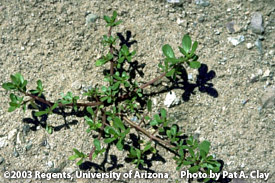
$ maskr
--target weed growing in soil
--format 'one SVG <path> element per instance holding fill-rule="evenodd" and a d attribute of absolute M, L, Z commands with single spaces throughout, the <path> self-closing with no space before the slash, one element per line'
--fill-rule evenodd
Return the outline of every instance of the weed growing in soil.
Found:
<path fill-rule="evenodd" d="M 222 165 L 209 154 L 210 146 L 210 142 L 204 141 L 200 143 L 195 139 L 192 136 L 186 139 L 178 126 L 169 120 L 165 109 L 160 109 L 159 114 L 156 114 L 151 117 L 149 115 L 152 110 L 152 101 L 143 96 L 143 89 L 165 77 L 175 80 L 177 75 L 181 74 L 182 66 L 187 65 L 192 68 L 196 69 L 200 68 L 200 62 L 197 61 L 199 57 L 195 54 L 198 44 L 196 40 L 193 44 L 189 35 L 184 35 L 182 39 L 182 44 L 179 48 L 182 56 L 176 57 L 172 48 L 169 44 L 163 45 L 162 50 L 165 58 L 163 63 L 157 65 L 163 71 L 160 75 L 140 87 L 137 82 L 133 80 L 130 73 L 125 69 L 126 65 L 130 65 L 133 57 L 137 53 L 134 51 L 130 51 L 126 45 L 122 45 L 119 49 L 116 49 L 117 37 L 112 36 L 112 30 L 122 22 L 121 20 L 117 21 L 117 13 L 114 11 L 112 16 L 103 16 L 109 28 L 108 34 L 103 36 L 103 44 L 109 48 L 109 52 L 94 63 L 97 67 L 110 63 L 110 71 L 104 74 L 104 81 L 108 84 L 100 88 L 96 86 L 83 95 L 89 98 L 90 102 L 84 103 L 78 103 L 79 96 L 75 96 L 70 92 L 62 95 L 60 99 L 54 102 L 50 102 L 43 97 L 44 88 L 41 81 L 37 80 L 37 86 L 35 90 L 27 90 L 27 82 L 19 72 L 11 76 L 11 82 L 4 83 L 2 86 L 5 90 L 16 91 L 10 94 L 10 106 L 8 110 L 10 112 L 22 107 L 25 112 L 28 103 L 31 105 L 37 117 L 41 117 L 45 115 L 50 115 L 71 107 L 73 112 L 79 112 L 82 110 L 87 113 L 84 117 L 88 126 L 87 133 L 96 133 L 98 137 L 93 139 L 93 149 L 87 154 L 73 148 L 74 154 L 68 158 L 74 160 L 78 159 L 77 165 L 81 165 L 86 157 L 93 160 L 106 151 L 103 144 L 115 145 L 118 150 L 124 150 L 128 152 L 127 157 L 136 167 L 141 168 L 146 166 L 145 160 L 148 155 L 159 153 L 156 148 L 158 144 L 164 146 L 176 155 L 174 159 L 177 165 L 176 170 L 182 170 L 183 166 L 187 166 L 190 173 L 201 172 L 210 173 L 210 171 L 215 172 L 219 172 Z M 138 137 L 140 133 L 148 137 L 147 140 L 138 140 L 138 145 L 130 144 L 125 140 L 129 138 L 131 129 L 135 129 Z M 137 116 L 139 120 L 139 124 L 127 118 L 129 114 Z M 45 128 L 49 134 L 53 132 L 53 127 L 47 124 Z M 39 106 L 41 103 L 48 106 L 42 110 Z M 140 101 L 145 101 L 145 105 L 141 105 Z M 28 96 L 28 100 L 23 99 Z M 208 178 L 203 181 L 208 181 Z M 154 132 L 151 132 L 153 128 Z"/>

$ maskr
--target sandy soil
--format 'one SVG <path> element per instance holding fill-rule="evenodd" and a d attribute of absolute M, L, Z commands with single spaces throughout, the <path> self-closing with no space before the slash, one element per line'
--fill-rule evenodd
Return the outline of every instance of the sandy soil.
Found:
<path fill-rule="evenodd" d="M 45 95 L 47 99 L 53 101 L 60 98 L 60 94 L 70 91 L 77 95 L 82 94 L 85 89 L 96 84 L 103 85 L 102 68 L 95 67 L 95 61 L 105 52 L 101 42 L 102 36 L 108 32 L 102 15 L 110 15 L 115 9 L 123 23 L 113 31 L 131 43 L 131 50 L 136 50 L 137 54 L 134 59 L 140 64 L 145 64 L 143 77 L 138 76 L 137 80 L 142 84 L 160 74 L 157 64 L 164 59 L 161 49 L 162 45 L 169 43 L 175 50 L 180 45 L 182 36 L 187 33 L 200 44 L 197 53 L 200 57 L 199 61 L 204 64 L 200 71 L 187 69 L 189 74 L 189 85 L 172 89 L 181 100 L 179 105 L 167 109 L 169 114 L 187 135 L 194 135 L 200 140 L 210 140 L 212 147 L 211 153 L 224 162 L 224 170 L 231 172 L 250 172 L 256 170 L 269 173 L 268 183 L 275 182 L 274 175 L 274 97 L 275 93 L 274 80 L 275 62 L 274 55 L 275 1 L 270 0 L 232 0 L 228 1 L 210 0 L 208 5 L 199 5 L 197 0 L 185 1 L 180 5 L 158 0 L 108 0 L 104 1 L 88 0 L 69 1 L 57 0 L 0 0 L 0 84 L 9 81 L 10 75 L 20 71 L 29 82 L 27 88 L 34 88 L 38 79 L 42 80 L 45 87 Z M 72 148 L 80 149 L 88 153 L 92 145 L 92 135 L 85 132 L 87 126 L 83 118 L 68 115 L 65 120 L 61 115 L 50 115 L 46 122 L 60 128 L 50 136 L 43 127 L 31 124 L 32 115 L 31 110 L 8 113 L 9 93 L 0 88 L 0 123 L 1 127 L 0 138 L 0 182 L 46 182 L 46 180 L 25 179 L 13 180 L 3 178 L 4 171 L 27 170 L 45 172 L 73 172 L 81 170 L 73 161 L 69 161 L 68 157 L 73 154 Z M 98 166 L 91 166 L 90 172 L 103 171 L 126 172 L 130 170 L 137 171 L 134 165 L 125 162 L 125 152 L 119 152 L 112 146 L 106 156 L 100 158 L 95 162 Z M 172 154 L 159 146 L 160 159 L 152 162 L 150 169 L 156 172 L 168 172 L 171 178 L 159 180 L 144 180 L 143 182 L 188 182 L 179 177 Z M 165 81 L 159 85 L 146 88 L 145 93 L 158 92 L 151 97 L 156 101 L 153 114 L 160 109 L 171 85 Z M 264 32 L 259 34 L 251 29 L 251 20 L 254 12 L 258 12 L 262 15 Z M 235 46 L 227 39 L 243 36 L 245 41 Z M 95 182 L 90 179 L 74 179 L 72 180 L 58 180 L 58 182 Z M 139 179 L 122 179 L 118 181 L 110 179 L 104 181 L 123 182 L 141 182 Z M 265 180 L 248 178 L 243 182 L 263 182 Z M 98 18 L 89 22 L 86 17 L 92 13 Z M 228 30 L 227 23 L 234 21 L 234 27 Z M 242 180 L 232 180 L 238 183 Z M 67 120 L 68 128 L 64 125 Z"/>

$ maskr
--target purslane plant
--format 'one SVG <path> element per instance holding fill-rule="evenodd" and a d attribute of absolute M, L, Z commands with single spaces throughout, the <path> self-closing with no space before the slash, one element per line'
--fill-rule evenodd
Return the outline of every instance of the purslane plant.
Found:
<path fill-rule="evenodd" d="M 114 11 L 112 16 L 103 16 L 109 28 L 108 34 L 103 36 L 103 44 L 109 48 L 109 52 L 95 62 L 95 66 L 105 66 L 108 62 L 110 65 L 110 73 L 104 73 L 104 81 L 108 84 L 100 88 L 96 86 L 88 90 L 84 95 L 88 97 L 93 102 L 79 103 L 79 96 L 74 96 L 71 91 L 66 94 L 62 94 L 61 99 L 54 102 L 46 100 L 43 96 L 44 89 L 41 80 L 37 80 L 37 86 L 35 90 L 27 90 L 27 82 L 19 72 L 11 76 L 11 82 L 4 83 L 2 87 L 9 91 L 14 91 L 10 94 L 9 113 L 21 107 L 25 112 L 27 104 L 31 105 L 37 117 L 45 115 L 50 115 L 70 107 L 76 112 L 82 109 L 85 110 L 87 115 L 84 118 L 88 126 L 87 133 L 95 133 L 99 135 L 93 141 L 93 149 L 87 154 L 73 148 L 74 154 L 68 158 L 74 160 L 78 159 L 77 165 L 81 165 L 86 158 L 93 160 L 99 155 L 105 152 L 104 144 L 114 144 L 118 150 L 127 150 L 129 160 L 138 167 L 146 166 L 145 161 L 145 157 L 151 153 L 157 153 L 156 144 L 162 145 L 174 152 L 177 166 L 176 170 L 181 170 L 183 166 L 188 166 L 191 174 L 199 171 L 208 173 L 220 171 L 221 165 L 213 156 L 209 155 L 210 146 L 210 142 L 204 141 L 200 143 L 191 136 L 187 139 L 183 139 L 183 134 L 178 126 L 168 119 L 166 110 L 161 108 L 159 114 L 155 114 L 152 118 L 148 115 L 152 112 L 152 100 L 147 100 L 145 108 L 139 105 L 138 100 L 143 99 L 143 89 L 165 77 L 175 80 L 177 75 L 181 74 L 182 67 L 186 65 L 197 70 L 200 66 L 200 62 L 197 61 L 199 57 L 195 54 L 198 44 L 196 40 L 193 44 L 189 35 L 184 35 L 179 50 L 182 56 L 176 57 L 172 48 L 169 44 L 163 45 L 162 50 L 165 57 L 164 61 L 157 66 L 163 71 L 159 76 L 141 86 L 132 78 L 125 68 L 128 65 L 132 62 L 133 57 L 137 52 L 131 51 L 125 44 L 118 48 L 116 47 L 117 37 L 112 36 L 112 30 L 122 22 L 121 20 L 117 21 L 117 13 Z M 149 137 L 147 141 L 139 141 L 140 146 L 135 146 L 130 144 L 130 148 L 125 148 L 125 139 L 129 137 L 130 129 L 134 129 Z M 133 114 L 138 117 L 139 123 L 134 122 L 127 118 L 127 114 Z M 49 133 L 53 132 L 52 126 L 46 124 L 46 129 Z M 39 108 L 38 102 L 44 104 L 48 107 L 44 109 Z M 138 113 L 143 109 L 143 114 Z M 148 129 L 154 129 L 153 133 Z M 29 100 L 24 100 L 26 96 Z M 208 181 L 208 178 L 203 181 Z"/>

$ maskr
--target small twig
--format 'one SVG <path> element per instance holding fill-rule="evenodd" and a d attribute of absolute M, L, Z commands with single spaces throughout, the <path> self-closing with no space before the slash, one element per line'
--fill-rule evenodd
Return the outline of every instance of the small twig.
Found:
<path fill-rule="evenodd" d="M 168 142 L 161 139 L 153 135 L 152 135 L 144 129 L 139 126 L 136 124 L 132 122 L 132 121 L 125 117 L 122 118 L 130 125 L 135 128 L 139 131 L 140 131 L 145 135 L 151 139 L 152 139 L 170 148 L 173 148 L 174 146 Z"/>

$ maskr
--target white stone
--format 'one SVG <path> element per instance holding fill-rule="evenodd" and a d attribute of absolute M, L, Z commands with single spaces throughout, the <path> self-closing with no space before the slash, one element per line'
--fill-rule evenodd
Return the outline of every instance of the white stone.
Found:
<path fill-rule="evenodd" d="M 263 77 L 269 77 L 270 75 L 270 70 L 268 69 L 264 72 Z"/>
<path fill-rule="evenodd" d="M 167 93 L 164 103 L 165 106 L 167 107 L 171 107 L 171 106 L 179 104 L 180 101 L 181 100 L 177 98 L 176 94 L 172 91 L 168 93 Z"/>
<path fill-rule="evenodd" d="M 249 49 L 253 48 L 254 45 L 251 43 L 247 43 L 246 45 L 247 49 Z"/>
<path fill-rule="evenodd" d="M 8 134 L 8 140 L 9 140 L 13 139 L 16 135 L 17 133 L 17 129 L 15 129 L 11 130 Z"/>
<path fill-rule="evenodd" d="M 82 87 L 82 85 L 80 81 L 76 81 L 72 83 L 71 86 L 73 88 L 77 90 L 80 90 Z"/>
<path fill-rule="evenodd" d="M 48 161 L 47 164 L 48 167 L 50 168 L 54 167 L 54 163 L 52 161 Z"/>
<path fill-rule="evenodd" d="M 183 23 L 185 21 L 180 19 L 181 18 L 177 18 L 177 23 L 178 25 Z"/>
<path fill-rule="evenodd" d="M 158 99 L 154 98 L 152 100 L 153 105 L 156 106 L 157 104 L 157 100 Z"/>
<path fill-rule="evenodd" d="M 17 144 L 21 145 L 22 143 L 21 139 L 20 138 L 20 132 L 17 133 L 17 137 L 16 144 Z"/>
<path fill-rule="evenodd" d="M 167 0 L 168 3 L 182 3 L 182 0 Z"/>
<path fill-rule="evenodd" d="M 259 69 L 257 73 L 258 76 L 261 76 L 263 73 L 262 69 Z"/>
<path fill-rule="evenodd" d="M 193 77 L 192 73 L 189 73 L 188 76 L 188 80 L 192 80 L 193 78 Z"/>
<path fill-rule="evenodd" d="M 7 136 L 3 136 L 5 137 L 1 137 L 0 140 L 0 148 L 2 148 L 6 146 L 7 146 L 8 143 L 7 138 L 8 140 Z"/>
<path fill-rule="evenodd" d="M 240 35 L 236 37 L 228 37 L 228 41 L 232 43 L 235 47 L 236 46 L 242 42 L 244 41 L 244 36 L 242 35 Z"/>

